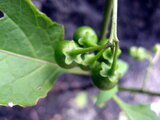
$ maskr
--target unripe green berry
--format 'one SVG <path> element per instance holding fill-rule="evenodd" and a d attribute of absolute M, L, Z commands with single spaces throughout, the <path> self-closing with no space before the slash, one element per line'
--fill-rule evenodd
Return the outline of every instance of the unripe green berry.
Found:
<path fill-rule="evenodd" d="M 58 65 L 63 68 L 70 68 L 74 67 L 76 63 L 74 62 L 70 63 L 66 63 L 66 59 L 65 50 L 68 49 L 72 49 L 72 46 L 73 48 L 75 43 L 72 41 L 66 40 L 62 40 L 56 45 L 55 50 L 55 59 Z"/>
<path fill-rule="evenodd" d="M 74 32 L 73 39 L 75 42 L 81 46 L 88 47 L 92 47 L 97 45 L 98 38 L 95 31 L 90 27 L 88 26 L 83 26 L 81 27 L 80 27 Z"/>
<path fill-rule="evenodd" d="M 92 76 L 91 74 L 93 84 L 98 88 L 101 90 L 109 90 L 116 86 L 117 84 L 117 80 L 116 76 L 111 77 L 107 76 L 109 77 L 104 77 L 100 74 L 101 68 L 102 70 L 101 65 L 99 65 L 97 66 L 96 67 L 92 69 Z"/>
<path fill-rule="evenodd" d="M 156 44 L 153 48 L 154 52 L 157 52 L 155 53 L 159 52 L 160 54 L 160 44 Z"/>

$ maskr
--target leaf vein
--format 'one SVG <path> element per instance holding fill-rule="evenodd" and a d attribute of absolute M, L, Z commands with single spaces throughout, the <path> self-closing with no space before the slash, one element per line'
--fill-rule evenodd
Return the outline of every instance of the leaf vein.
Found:
<path fill-rule="evenodd" d="M 39 70 L 43 68 L 44 67 L 46 66 L 44 65 L 40 65 L 42 66 L 38 67 L 32 71 L 19 78 L 15 79 L 12 81 L 11 81 L 8 83 L 1 85 L 1 87 L 4 86 L 2 87 L 6 86 L 10 86 L 11 85 L 12 87 L 13 83 L 14 83 L 19 80 L 22 80 L 37 72 Z"/>
<path fill-rule="evenodd" d="M 36 51 L 34 47 L 29 38 L 29 36 L 27 36 L 23 29 L 10 17 L 6 14 L 6 15 L 10 20 L 11 18 L 11 20 L 20 30 L 21 31 L 28 42 L 29 43 L 33 53 L 34 57 L 38 57 L 36 53 Z"/>
<path fill-rule="evenodd" d="M 33 61 L 41 63 L 50 65 L 51 66 L 58 67 L 58 65 L 54 63 L 43 60 L 31 57 L 22 55 L 8 51 L 0 49 L 0 52 L 10 55 L 21 58 Z"/>

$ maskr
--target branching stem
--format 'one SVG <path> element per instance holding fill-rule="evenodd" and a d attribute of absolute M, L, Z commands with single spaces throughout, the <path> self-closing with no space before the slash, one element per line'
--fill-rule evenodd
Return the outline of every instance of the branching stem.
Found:
<path fill-rule="evenodd" d="M 69 53 L 71 56 L 75 56 L 79 54 L 82 54 L 88 52 L 99 50 L 106 49 L 112 46 L 111 44 L 106 44 L 108 45 L 98 46 L 86 48 L 81 48 L 70 51 Z"/>

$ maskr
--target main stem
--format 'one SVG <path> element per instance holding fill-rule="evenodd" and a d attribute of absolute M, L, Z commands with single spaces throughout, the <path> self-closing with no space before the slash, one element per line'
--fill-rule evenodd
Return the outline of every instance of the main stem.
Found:
<path fill-rule="evenodd" d="M 140 93 L 149 95 L 154 96 L 160 96 L 160 93 L 151 91 L 149 91 L 141 89 L 131 88 L 119 87 L 119 90 L 124 91 L 126 91 L 136 93 Z"/>
<path fill-rule="evenodd" d="M 113 0 L 113 10 L 112 21 L 111 32 L 109 40 L 109 41 L 111 44 L 114 40 L 114 42 L 117 41 L 118 41 L 117 32 L 117 16 L 118 4 L 118 0 Z"/>
<path fill-rule="evenodd" d="M 113 59 L 112 65 L 110 70 L 109 71 L 109 75 L 113 76 L 116 68 L 117 63 L 118 51 L 118 42 L 115 42 L 115 47 Z"/>
<path fill-rule="evenodd" d="M 109 23 L 112 10 L 113 4 L 113 0 L 106 0 L 105 5 L 105 10 L 103 19 L 101 27 L 100 40 L 101 41 L 105 39 L 106 37 L 107 32 L 108 34 Z"/>
<path fill-rule="evenodd" d="M 111 32 L 109 40 L 110 43 L 114 44 L 115 49 L 114 52 L 113 60 L 111 68 L 109 71 L 109 75 L 113 76 L 116 68 L 116 64 L 118 55 L 118 51 L 119 45 L 118 46 L 119 41 L 117 35 L 117 12 L 118 4 L 118 0 L 113 0 L 113 10 L 112 21 L 112 25 Z"/>

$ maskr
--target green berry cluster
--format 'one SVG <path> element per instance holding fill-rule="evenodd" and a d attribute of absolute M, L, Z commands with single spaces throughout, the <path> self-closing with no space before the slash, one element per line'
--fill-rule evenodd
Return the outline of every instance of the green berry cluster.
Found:
<path fill-rule="evenodd" d="M 111 89 L 117 85 L 118 80 L 121 75 L 119 71 L 118 72 L 119 67 L 117 63 L 117 57 L 120 55 L 121 51 L 118 46 L 118 43 L 111 43 L 107 40 L 109 39 L 103 40 L 104 42 L 100 44 L 98 42 L 98 38 L 95 31 L 90 27 L 86 26 L 82 26 L 75 31 L 73 36 L 73 40 L 62 40 L 58 43 L 56 48 L 55 49 L 55 59 L 57 63 L 60 67 L 68 69 L 78 66 L 82 69 L 86 71 L 90 71 L 91 73 L 92 81 L 94 85 L 98 88 L 102 90 L 107 90 Z"/>

